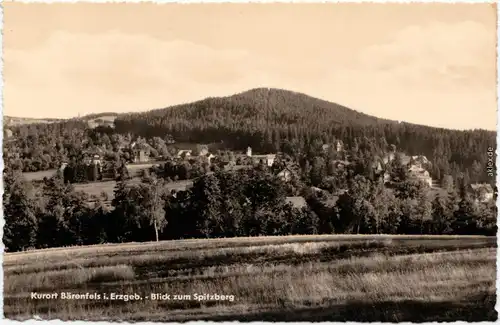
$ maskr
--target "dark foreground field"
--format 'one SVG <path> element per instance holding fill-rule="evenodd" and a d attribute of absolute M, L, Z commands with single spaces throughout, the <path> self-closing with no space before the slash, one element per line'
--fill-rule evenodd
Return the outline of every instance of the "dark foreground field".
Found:
<path fill-rule="evenodd" d="M 464 236 L 303 236 L 171 241 L 156 243 L 110 245 L 44 250 L 4 255 L 4 311 L 7 318 L 24 320 L 36 315 L 44 319 L 87 320 L 162 321 L 212 320 L 269 321 L 451 321 L 493 321 L 498 318 L 495 310 L 496 250 L 496 238 Z M 73 300 L 61 299 L 61 292 L 100 294 L 100 299 Z M 214 301 L 198 301 L 195 294 L 234 295 L 234 300 Z M 60 293 L 55 299 L 31 299 L 31 292 L 44 293 Z M 136 300 L 125 301 L 111 300 L 112 293 L 135 295 Z M 171 300 L 151 300 L 151 293 L 165 293 L 170 295 Z M 174 295 L 182 295 L 183 300 L 174 300 Z"/>

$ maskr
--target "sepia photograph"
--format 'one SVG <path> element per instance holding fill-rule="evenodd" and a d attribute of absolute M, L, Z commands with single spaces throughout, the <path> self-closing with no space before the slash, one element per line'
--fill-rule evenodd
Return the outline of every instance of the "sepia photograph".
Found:
<path fill-rule="evenodd" d="M 4 317 L 11 320 L 60 320 L 146 322 L 228 321 L 293 322 L 496 322 L 497 205 L 496 167 L 497 153 L 497 4 L 487 3 L 152 3 L 27 3 L 4 1 L 3 6 L 3 305 Z"/>

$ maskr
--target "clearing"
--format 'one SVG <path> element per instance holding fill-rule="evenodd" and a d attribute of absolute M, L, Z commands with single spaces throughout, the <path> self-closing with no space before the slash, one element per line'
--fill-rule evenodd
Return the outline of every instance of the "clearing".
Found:
<path fill-rule="evenodd" d="M 496 300 L 496 238 L 477 236 L 436 236 L 324 235 L 318 236 L 297 236 L 186 240 L 145 243 L 114 244 L 29 251 L 4 254 L 4 311 L 7 318 L 22 320 L 38 315 L 44 319 L 82 320 L 163 321 L 211 320 L 216 321 L 388 321 L 494 321 L 498 317 L 494 308 Z M 61 293 L 96 294 L 96 299 L 61 299 Z M 235 299 L 198 301 L 195 294 L 226 295 Z M 59 293 L 55 299 L 31 299 L 31 293 Z M 137 300 L 111 300 L 112 293 L 134 295 Z M 151 294 L 171 295 L 166 300 L 153 300 Z M 181 295 L 181 300 L 174 299 L 174 295 Z"/>
<path fill-rule="evenodd" d="M 100 196 L 103 191 L 107 194 L 109 200 L 112 200 L 114 196 L 114 189 L 116 185 L 116 181 L 112 181 L 94 182 L 90 183 L 78 184 L 73 184 L 76 191 L 82 191 L 90 195 Z M 187 188 L 192 185 L 193 181 L 191 180 L 184 180 L 182 181 L 177 181 L 165 184 L 165 186 L 168 190 L 172 190 L 181 191 Z M 132 184 L 139 184 L 142 180 L 139 178 L 134 178 L 129 181 L 131 185 Z"/>

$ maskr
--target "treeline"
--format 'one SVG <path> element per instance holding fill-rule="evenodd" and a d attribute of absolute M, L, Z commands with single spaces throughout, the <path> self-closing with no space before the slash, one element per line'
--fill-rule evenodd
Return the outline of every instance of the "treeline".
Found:
<path fill-rule="evenodd" d="M 9 128 L 13 131 L 13 137 L 9 139 L 4 139 L 3 148 L 3 154 L 5 166 L 27 172 L 33 172 L 58 168 L 68 157 L 80 154 L 82 150 L 86 147 L 85 140 L 89 138 L 89 134 L 86 131 L 87 124 L 82 121 L 69 120 L 52 123 L 45 123 L 21 125 Z"/>
<path fill-rule="evenodd" d="M 174 154 L 174 148 L 167 146 L 172 140 L 171 135 L 166 135 L 162 138 L 158 137 L 147 139 L 129 133 L 119 134 L 111 127 L 98 127 L 90 130 L 85 122 L 77 120 L 69 120 L 61 122 L 46 124 L 31 124 L 12 127 L 13 137 L 4 140 L 3 152 L 5 165 L 13 169 L 17 169 L 27 173 L 59 168 L 63 162 L 69 163 L 76 160 L 82 161 L 86 153 L 88 159 L 97 153 L 107 161 L 119 160 L 132 161 L 136 151 L 131 148 L 132 143 L 136 144 L 135 148 L 143 149 L 153 158 L 161 156 L 168 157 Z"/>
<path fill-rule="evenodd" d="M 98 162 L 86 162 L 82 159 L 73 159 L 66 165 L 57 171 L 58 176 L 62 179 L 64 183 L 74 184 L 79 183 L 88 183 L 109 180 L 125 179 L 130 176 L 124 160 L 117 157 L 114 159 L 110 159 L 106 161 Z"/>
<path fill-rule="evenodd" d="M 273 170 L 261 165 L 257 168 L 229 172 L 219 171 L 195 179 L 192 187 L 185 191 L 169 191 L 164 180 L 153 174 L 146 177 L 138 184 L 130 182 L 125 178 L 117 182 L 111 209 L 99 201 L 89 205 L 89 196 L 77 192 L 59 177 L 46 179 L 39 188 L 25 181 L 17 170 L 5 169 L 4 214 L 5 218 L 4 241 L 7 251 L 64 246 L 187 238 L 205 238 L 243 236 L 346 233 L 427 234 L 473 234 L 496 235 L 496 207 L 494 202 L 484 203 L 475 200 L 460 178 L 448 184 L 448 189 L 441 195 L 432 195 L 430 187 L 409 177 L 407 168 L 397 159 L 390 165 L 391 183 L 384 187 L 383 176 L 375 175 L 373 179 L 347 171 L 343 180 L 348 185 L 344 191 L 335 193 L 308 186 L 295 171 L 300 167 L 290 166 L 294 176 L 285 184 Z M 296 205 L 301 202 L 297 195 L 304 197 L 307 205 Z"/>
<path fill-rule="evenodd" d="M 103 179 L 102 175 L 101 166 L 98 164 L 71 163 L 70 163 L 63 169 L 57 171 L 63 176 L 64 182 L 69 183 L 80 183 L 95 182 Z"/>
<path fill-rule="evenodd" d="M 169 182 L 174 181 L 183 180 L 187 180 L 199 177 L 214 170 L 213 166 L 208 163 L 208 161 L 204 161 L 201 157 L 195 157 L 197 158 L 182 160 L 177 160 L 169 159 L 164 163 L 150 168 L 146 174 L 145 172 L 146 177 L 151 173 L 156 175 L 159 177 L 164 179 Z"/>
<path fill-rule="evenodd" d="M 253 165 L 251 160 L 243 156 L 236 156 L 233 152 L 218 150 L 215 154 L 214 158 L 210 160 L 205 156 L 198 156 L 194 155 L 192 158 L 184 159 L 177 159 L 167 158 L 165 162 L 154 166 L 145 171 L 144 175 L 149 176 L 151 173 L 169 182 L 181 180 L 188 180 L 200 177 L 208 173 L 215 172 L 225 168 L 225 166 L 249 166 Z M 285 168 L 282 164 L 280 168 Z"/>

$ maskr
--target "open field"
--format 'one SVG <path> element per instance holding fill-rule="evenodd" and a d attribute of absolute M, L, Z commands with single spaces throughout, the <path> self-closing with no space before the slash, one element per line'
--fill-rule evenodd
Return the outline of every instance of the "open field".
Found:
<path fill-rule="evenodd" d="M 155 161 L 148 163 L 140 163 L 128 164 L 127 167 L 130 176 L 133 177 L 139 176 L 142 170 L 150 168 L 155 165 L 159 165 L 165 162 L 161 161 Z M 42 180 L 46 177 L 49 178 L 55 175 L 58 169 L 50 169 L 50 170 L 34 172 L 24 172 L 23 177 L 28 181 L 33 181 Z"/>
<path fill-rule="evenodd" d="M 74 184 L 75 191 L 82 191 L 90 195 L 94 195 L 99 196 L 102 192 L 106 192 L 110 201 L 114 196 L 114 189 L 116 185 L 116 181 L 103 181 L 105 182 L 100 182 L 81 184 Z M 191 180 L 185 180 L 183 181 L 179 181 L 168 183 L 167 182 L 166 187 L 170 190 L 174 189 L 178 191 L 184 190 L 193 183 Z M 141 178 L 134 178 L 130 180 L 131 184 L 137 183 L 137 184 L 141 182 Z"/>
<path fill-rule="evenodd" d="M 495 320 L 496 238 L 475 236 L 393 236 L 329 235 L 325 236 L 299 236 L 167 241 L 156 243 L 133 243 L 41 250 L 4 254 L 4 309 L 6 317 L 23 320 L 35 314 L 43 318 L 140 321 L 229 320 L 260 321 L 443 321 L 464 320 L 468 321 Z M 99 293 L 99 299 L 74 300 L 54 299 L 31 299 L 30 293 Z M 194 293 L 226 295 L 229 300 L 199 301 Z M 111 300 L 112 293 L 136 295 L 139 300 Z M 151 293 L 170 294 L 170 300 L 151 300 Z M 182 295 L 182 300 L 174 300 L 174 295 Z"/>
<path fill-rule="evenodd" d="M 46 177 L 49 178 L 55 175 L 57 171 L 57 169 L 49 169 L 49 170 L 34 172 L 25 172 L 23 173 L 23 177 L 28 181 L 37 181 L 42 180 Z"/>
<path fill-rule="evenodd" d="M 63 121 L 63 119 L 45 118 L 30 118 L 18 117 L 4 116 L 3 119 L 4 126 L 9 127 L 27 124 L 51 123 Z"/>
<path fill-rule="evenodd" d="M 152 167 L 156 165 L 161 165 L 165 163 L 165 161 L 151 161 L 153 162 L 143 163 L 135 163 L 127 164 L 127 168 L 130 177 L 135 177 L 140 176 L 141 172 L 146 169 L 150 169 Z"/>

